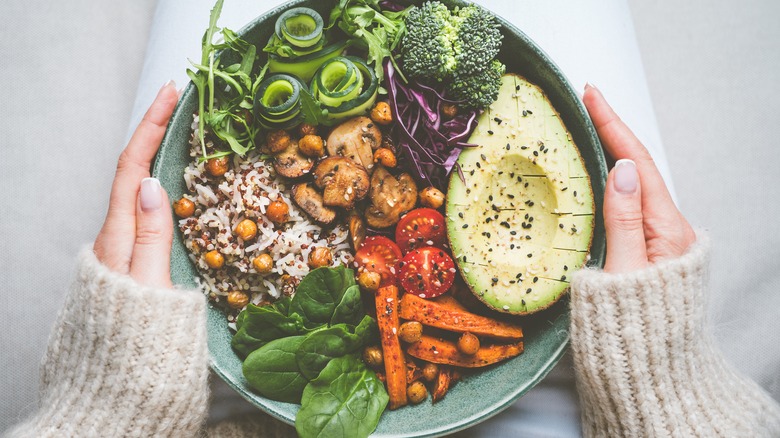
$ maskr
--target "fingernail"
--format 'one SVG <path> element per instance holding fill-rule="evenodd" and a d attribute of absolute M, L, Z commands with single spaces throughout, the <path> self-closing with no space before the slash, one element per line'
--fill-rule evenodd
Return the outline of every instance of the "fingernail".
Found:
<path fill-rule="evenodd" d="M 152 212 L 158 210 L 162 203 L 162 196 L 161 185 L 158 179 L 154 178 L 144 178 L 141 183 L 140 196 L 140 203 L 141 209 L 145 212 Z"/>
<path fill-rule="evenodd" d="M 585 87 L 584 87 L 586 91 L 590 89 L 598 89 L 594 85 L 589 82 L 586 82 Z"/>
<path fill-rule="evenodd" d="M 174 80 L 170 79 L 172 80 L 167 81 L 161 88 L 161 90 L 164 89 L 169 86 L 173 85 L 175 87 L 176 84 Z"/>
<path fill-rule="evenodd" d="M 624 194 L 632 194 L 636 192 L 638 184 L 638 175 L 635 163 L 629 159 L 619 159 L 615 165 L 614 186 L 617 192 Z"/>

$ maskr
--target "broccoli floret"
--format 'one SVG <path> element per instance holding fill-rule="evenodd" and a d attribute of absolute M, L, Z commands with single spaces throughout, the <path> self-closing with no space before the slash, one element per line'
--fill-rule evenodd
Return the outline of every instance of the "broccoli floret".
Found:
<path fill-rule="evenodd" d="M 461 101 L 468 107 L 481 109 L 487 107 L 497 99 L 502 77 L 505 72 L 505 65 L 497 60 L 492 60 L 489 64 L 489 68 L 483 71 L 471 74 L 464 74 L 456 73 L 451 82 L 448 84 L 447 89 L 450 98 Z"/>
<path fill-rule="evenodd" d="M 471 5 L 457 10 L 457 39 L 454 46 L 456 62 L 455 72 L 459 75 L 469 75 L 486 70 L 499 51 L 503 38 L 493 15 L 485 9 L 475 5 Z"/>
<path fill-rule="evenodd" d="M 403 71 L 410 77 L 431 79 L 442 81 L 450 77 L 456 65 L 456 56 L 453 45 L 457 37 L 457 32 L 451 21 L 451 13 L 445 5 L 437 1 L 431 1 L 411 9 L 405 20 L 407 32 L 402 41 L 402 47 Z"/>

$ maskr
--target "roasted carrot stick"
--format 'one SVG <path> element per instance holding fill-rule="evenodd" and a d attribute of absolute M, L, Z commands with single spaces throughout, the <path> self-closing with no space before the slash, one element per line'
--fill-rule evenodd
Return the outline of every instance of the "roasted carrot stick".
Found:
<path fill-rule="evenodd" d="M 401 300 L 400 314 L 401 318 L 417 321 L 425 325 L 461 333 L 470 332 L 476 335 L 490 337 L 505 340 L 519 340 L 523 338 L 521 326 L 508 323 L 472 313 L 465 310 L 453 299 L 445 300 L 444 302 L 424 299 L 412 294 L 405 294 Z"/>
<path fill-rule="evenodd" d="M 430 336 L 423 335 L 421 340 L 410 345 L 407 349 L 407 353 L 412 356 L 421 359 L 440 364 L 471 368 L 487 366 L 518 355 L 523 352 L 523 341 L 517 343 L 502 345 L 490 345 L 480 347 L 476 354 L 470 356 L 462 353 L 458 350 L 456 344 L 450 341 Z"/>
<path fill-rule="evenodd" d="M 383 351 L 387 388 L 389 396 L 389 407 L 391 411 L 407 404 L 407 368 L 405 362 L 405 357 L 398 337 L 399 321 L 398 309 L 399 305 L 399 291 L 395 285 L 382 286 L 377 292 L 375 299 L 377 314 L 377 319 Z"/>

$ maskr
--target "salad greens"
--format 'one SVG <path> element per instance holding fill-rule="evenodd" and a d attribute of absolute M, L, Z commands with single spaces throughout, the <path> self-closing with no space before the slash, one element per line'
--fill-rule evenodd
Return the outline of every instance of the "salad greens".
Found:
<path fill-rule="evenodd" d="M 378 332 L 376 321 L 365 313 L 353 271 L 342 266 L 333 268 L 325 267 L 315 269 L 301 280 L 293 297 L 286 297 L 271 305 L 261 306 L 250 305 L 240 313 L 236 321 L 237 331 L 232 340 L 233 348 L 245 358 L 242 369 L 248 385 L 265 397 L 289 403 L 301 403 L 301 414 L 295 419 L 301 437 L 322 436 L 334 427 L 346 431 L 359 431 L 358 436 L 366 436 L 373 431 L 388 401 L 388 395 L 373 371 L 367 369 L 355 355 L 367 345 L 377 342 Z M 307 390 L 324 396 L 305 396 Z M 329 387 L 335 384 L 337 388 L 323 391 L 322 385 Z M 345 385 L 354 386 L 354 390 L 344 391 Z"/>

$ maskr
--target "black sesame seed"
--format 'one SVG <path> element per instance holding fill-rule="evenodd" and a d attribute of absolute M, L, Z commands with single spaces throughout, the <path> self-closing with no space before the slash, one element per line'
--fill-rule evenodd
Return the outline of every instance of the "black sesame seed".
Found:
<path fill-rule="evenodd" d="M 494 120 L 496 123 L 500 125 L 502 122 L 502 120 L 500 118 L 496 117 L 495 116 Z"/>
<path fill-rule="evenodd" d="M 495 133 L 491 130 L 489 130 L 486 132 L 490 135 L 492 135 Z"/>
<path fill-rule="evenodd" d="M 523 110 L 522 113 L 523 117 L 526 117 L 528 114 L 529 113 L 525 110 Z"/>
<path fill-rule="evenodd" d="M 464 229 L 468 228 L 468 224 L 465 224 L 461 227 Z"/>
<path fill-rule="evenodd" d="M 530 110 L 527 110 L 528 114 L 532 114 L 534 113 Z"/>
<path fill-rule="evenodd" d="M 566 276 L 564 274 L 561 278 L 561 281 L 565 281 L 566 280 Z"/>
<path fill-rule="evenodd" d="M 527 256 L 528 258 L 532 258 L 533 256 L 533 254 L 532 253 L 528 253 Z"/>
<path fill-rule="evenodd" d="M 516 85 L 515 90 L 518 91 L 519 91 L 521 87 L 520 85 Z"/>
<path fill-rule="evenodd" d="M 565 187 L 561 189 L 561 191 L 565 191 L 569 188 L 567 187 Z"/>
<path fill-rule="evenodd" d="M 564 227 L 565 226 L 561 223 L 560 225 L 559 223 L 559 228 L 563 229 Z"/>
<path fill-rule="evenodd" d="M 493 201 L 493 196 L 491 195 L 489 195 L 488 199 L 490 200 L 488 201 Z"/>
<path fill-rule="evenodd" d="M 506 150 L 510 150 L 510 145 L 508 142 L 505 148 Z"/>
<path fill-rule="evenodd" d="M 511 231 L 510 232 L 511 235 L 516 235 L 517 233 L 517 232 L 513 230 Z"/>
<path fill-rule="evenodd" d="M 563 265 L 565 266 L 563 267 L 565 271 L 568 271 L 568 266 L 567 265 Z"/>
<path fill-rule="evenodd" d="M 521 299 L 521 303 L 524 307 L 526 305 L 525 301 L 523 300 L 525 299 Z"/>
<path fill-rule="evenodd" d="M 493 283 L 497 283 L 499 280 L 497 277 L 493 277 L 492 280 Z"/>
<path fill-rule="evenodd" d="M 510 244 L 510 249 L 514 249 L 515 247 L 515 245 L 514 244 Z"/>
<path fill-rule="evenodd" d="M 538 157 L 539 156 L 538 151 L 533 151 L 533 155 Z"/>
<path fill-rule="evenodd" d="M 521 146 L 521 150 L 525 150 L 528 149 L 528 146 Z"/>
<path fill-rule="evenodd" d="M 529 287 L 526 291 L 526 295 L 527 294 L 531 293 L 532 289 L 530 288 Z"/>
<path fill-rule="evenodd" d="M 477 168 L 481 168 L 481 166 L 479 162 L 476 162 L 476 166 Z"/>
<path fill-rule="evenodd" d="M 539 282 L 538 281 L 538 277 L 533 277 L 533 281 L 532 279 L 533 283 Z"/>

